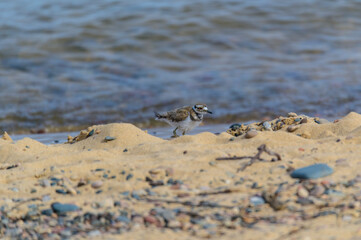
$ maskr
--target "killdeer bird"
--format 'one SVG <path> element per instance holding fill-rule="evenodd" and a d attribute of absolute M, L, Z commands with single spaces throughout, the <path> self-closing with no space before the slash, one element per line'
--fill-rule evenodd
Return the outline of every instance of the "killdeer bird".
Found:
<path fill-rule="evenodd" d="M 175 127 L 172 137 L 178 137 L 177 130 L 182 131 L 182 135 L 196 127 L 202 122 L 204 114 L 208 113 L 212 114 L 212 112 L 208 110 L 207 106 L 204 104 L 197 104 L 192 107 L 191 106 L 187 106 L 162 113 L 155 112 L 156 120 L 165 121 L 173 127 Z"/>

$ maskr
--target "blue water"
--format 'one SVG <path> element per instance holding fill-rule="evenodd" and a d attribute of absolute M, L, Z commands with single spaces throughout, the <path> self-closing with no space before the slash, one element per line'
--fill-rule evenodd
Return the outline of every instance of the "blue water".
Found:
<path fill-rule="evenodd" d="M 72 0 L 33 0 L 0 1 L 0 129 L 12 132 L 46 128 L 50 131 L 72 130 L 95 123 L 122 122 L 142 123 L 152 127 L 153 110 L 161 111 L 199 102 L 205 102 L 215 113 L 209 121 L 218 123 L 243 121 L 294 112 L 325 117 L 341 116 L 351 111 L 361 112 L 361 4 L 358 0 L 340 1 L 275 1 L 271 0 L 251 1 L 214 0 L 140 1 L 104 0 L 100 1 Z"/>

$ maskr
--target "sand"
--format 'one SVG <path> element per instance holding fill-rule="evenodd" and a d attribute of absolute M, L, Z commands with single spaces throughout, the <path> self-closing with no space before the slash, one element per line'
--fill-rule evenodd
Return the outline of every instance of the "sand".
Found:
<path fill-rule="evenodd" d="M 93 135 L 72 144 L 45 145 L 27 137 L 14 143 L 8 135 L 0 140 L 0 205 L 9 218 L 16 222 L 20 219 L 24 222 L 29 210 L 28 204 L 36 204 L 39 212 L 50 207 L 53 202 L 72 203 L 80 207 L 80 211 L 67 214 L 71 217 L 89 212 L 97 213 L 126 211 L 136 213 L 141 217 L 147 216 L 154 205 L 172 209 L 181 207 L 204 216 L 203 220 L 215 225 L 211 228 L 189 223 L 189 215 L 183 214 L 183 221 L 178 215 L 175 223 L 182 223 L 181 227 L 167 228 L 150 224 L 130 224 L 122 234 L 107 233 L 100 229 L 105 235 L 93 238 L 126 239 L 197 239 L 201 238 L 228 239 L 240 238 L 249 239 L 361 239 L 361 157 L 361 114 L 351 113 L 338 121 L 322 124 L 311 122 L 301 124 L 297 130 L 291 133 L 284 128 L 278 131 L 261 131 L 253 138 L 247 140 L 244 136 L 234 137 L 225 131 L 217 135 L 208 132 L 166 140 L 152 136 L 131 124 L 121 123 L 91 126 L 85 132 L 95 130 Z M 289 172 L 292 168 L 301 168 L 316 163 L 325 163 L 334 169 L 334 174 L 304 183 L 290 177 Z M 257 153 L 257 147 L 263 144 L 282 156 L 282 161 L 256 162 L 242 171 L 236 171 L 247 160 L 217 161 L 216 157 L 253 156 Z M 316 186 L 330 186 L 343 194 L 329 196 L 325 194 L 313 198 L 313 203 L 305 206 L 296 203 L 298 191 L 303 184 Z M 267 203 L 255 206 L 249 201 L 252 196 L 261 196 L 265 193 L 274 193 L 281 184 L 289 187 L 282 190 L 279 199 L 285 205 L 281 210 L 275 210 Z M 183 205 L 179 202 L 189 201 L 196 204 L 203 200 L 214 202 L 226 207 L 191 207 Z M 52 178 L 61 179 L 63 186 L 43 186 Z M 212 218 L 216 212 L 227 217 L 225 221 L 217 221 Z M 166 183 L 162 186 L 150 187 L 149 180 Z M 170 178 L 182 181 L 178 184 L 166 184 Z M 69 194 L 56 194 L 55 189 L 65 189 Z M 91 184 L 100 180 L 102 185 L 94 189 Z M 134 193 L 140 198 L 125 195 L 127 191 Z M 112 141 L 103 141 L 107 136 L 116 139 Z M 144 194 L 144 189 L 151 189 L 152 194 Z M 271 157 L 264 153 L 263 158 L 270 161 Z M 176 203 L 163 202 L 170 200 L 180 201 Z M 120 202 L 120 206 L 114 206 L 114 202 Z M 38 213 L 36 219 L 44 217 Z M 306 133 L 307 138 L 299 136 Z M 353 180 L 352 186 L 346 184 Z M 7 236 L 3 229 L 0 233 Z M 324 216 L 314 217 L 319 213 Z"/>

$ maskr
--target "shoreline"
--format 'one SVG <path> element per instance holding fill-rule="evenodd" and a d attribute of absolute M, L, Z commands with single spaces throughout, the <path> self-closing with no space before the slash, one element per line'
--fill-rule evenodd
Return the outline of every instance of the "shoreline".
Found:
<path fill-rule="evenodd" d="M 98 237 L 142 239 L 146 236 L 150 239 L 205 239 L 232 239 L 239 235 L 244 239 L 266 238 L 271 239 L 293 239 L 315 238 L 320 239 L 361 237 L 360 219 L 361 215 L 361 160 L 361 114 L 351 113 L 338 121 L 320 124 L 310 120 L 300 125 L 291 133 L 286 125 L 277 131 L 259 131 L 256 135 L 249 137 L 245 133 L 235 137 L 224 130 L 218 134 L 202 131 L 210 125 L 197 128 L 193 135 L 188 135 L 169 140 L 155 136 L 130 124 L 120 123 L 92 126 L 77 136 L 86 136 L 71 144 L 60 144 L 46 145 L 30 138 L 23 138 L 16 141 L 0 139 L 0 152 L 1 156 L 0 215 L 9 223 L 3 226 L 1 237 L 11 237 L 28 236 L 30 230 L 35 236 L 47 238 L 76 237 L 83 238 Z M 314 179 L 302 179 L 291 176 L 293 172 L 309 166 L 313 168 L 308 174 L 320 174 Z M 172 132 L 170 128 L 158 129 L 158 136 Z M 326 171 L 313 166 L 318 164 L 327 167 Z M 297 118 L 297 116 L 283 118 L 284 122 Z M 259 152 L 262 145 L 266 146 L 267 151 Z M 278 153 L 280 160 L 273 160 Z M 219 158 L 232 158 L 225 161 Z M 234 156 L 243 158 L 238 160 Z"/>

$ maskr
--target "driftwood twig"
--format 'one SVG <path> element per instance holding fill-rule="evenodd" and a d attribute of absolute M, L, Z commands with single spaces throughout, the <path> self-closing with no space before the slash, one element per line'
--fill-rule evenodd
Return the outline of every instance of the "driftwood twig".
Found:
<path fill-rule="evenodd" d="M 237 156 L 225 158 L 216 158 L 216 160 L 237 160 L 250 159 L 250 161 L 245 164 L 241 165 L 243 166 L 239 168 L 238 171 L 242 171 L 246 169 L 247 167 L 252 165 L 254 162 L 261 161 L 265 161 L 267 160 L 263 159 L 260 157 L 263 152 L 267 153 L 268 155 L 275 156 L 271 161 L 280 161 L 281 159 L 281 155 L 268 149 L 266 145 L 264 143 L 257 148 L 258 152 L 255 156 L 247 156 L 237 157 Z"/>

